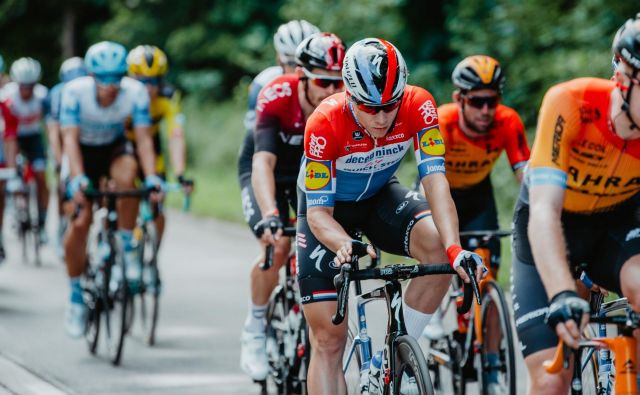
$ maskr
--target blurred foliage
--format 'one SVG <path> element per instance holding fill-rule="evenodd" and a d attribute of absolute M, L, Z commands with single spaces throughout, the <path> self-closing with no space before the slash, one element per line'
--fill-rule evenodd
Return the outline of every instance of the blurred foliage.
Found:
<path fill-rule="evenodd" d="M 385 37 L 401 50 L 409 65 L 411 83 L 425 87 L 431 91 L 439 102 L 449 101 L 451 89 L 449 78 L 452 68 L 462 57 L 476 53 L 486 53 L 498 58 L 506 68 L 508 78 L 505 101 L 520 111 L 529 127 L 533 124 L 538 105 L 545 90 L 555 82 L 585 75 L 609 77 L 610 40 L 618 26 L 640 9 L 637 1 L 607 2 L 603 0 L 440 0 L 260 0 L 95 0 L 0 0 L 0 35 L 3 39 L 0 52 L 9 62 L 21 56 L 33 56 L 42 61 L 45 72 L 45 83 L 52 85 L 57 77 L 57 69 L 62 60 L 62 33 L 66 25 L 65 14 L 72 14 L 75 34 L 72 51 L 81 56 L 91 43 L 104 39 L 118 41 L 129 47 L 144 43 L 158 45 L 167 51 L 171 63 L 170 78 L 188 92 L 197 94 L 200 98 L 222 100 L 232 96 L 239 83 L 245 84 L 263 68 L 274 63 L 272 35 L 279 24 L 287 20 L 303 18 L 342 37 L 347 44 L 368 36 Z"/>

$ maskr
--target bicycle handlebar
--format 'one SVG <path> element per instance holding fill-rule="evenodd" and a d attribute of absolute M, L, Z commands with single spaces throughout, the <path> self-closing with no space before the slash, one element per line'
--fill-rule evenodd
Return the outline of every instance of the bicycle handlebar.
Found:
<path fill-rule="evenodd" d="M 425 275 L 450 274 L 458 273 L 448 264 L 428 264 L 406 265 L 394 265 L 381 268 L 373 268 L 353 271 L 351 264 L 345 263 L 340 268 L 340 273 L 334 277 L 334 285 L 337 291 L 337 301 L 336 314 L 332 316 L 332 321 L 334 325 L 338 325 L 344 321 L 346 314 L 346 309 L 348 304 L 349 286 L 350 282 L 356 280 L 369 280 L 373 279 L 390 280 L 404 280 Z M 478 284 L 475 278 L 475 265 L 471 270 L 472 283 L 464 283 L 464 297 L 462 306 L 458 307 L 458 312 L 462 314 L 468 312 L 471 306 L 474 292 L 476 294 L 478 303 L 480 304 Z M 351 261 L 357 263 L 359 256 L 354 254 Z"/>
<path fill-rule="evenodd" d="M 272 244 L 267 244 L 265 251 L 265 261 L 258 266 L 262 271 L 266 271 L 273 266 L 273 255 L 274 249 Z M 295 236 L 296 232 L 296 227 L 285 227 L 281 230 L 283 230 L 282 236 L 287 237 L 291 237 Z M 276 233 L 278 229 L 276 227 L 275 229 L 271 228 L 272 234 Z"/>

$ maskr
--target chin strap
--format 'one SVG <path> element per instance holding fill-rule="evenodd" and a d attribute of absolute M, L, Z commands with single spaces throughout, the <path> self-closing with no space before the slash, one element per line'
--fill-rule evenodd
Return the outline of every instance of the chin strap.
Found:
<path fill-rule="evenodd" d="M 625 113 L 630 123 L 630 130 L 640 130 L 640 126 L 634 121 L 631 115 L 630 106 L 630 101 L 632 92 L 634 87 L 635 87 L 635 83 L 631 82 L 628 88 L 620 85 L 622 84 L 618 84 L 618 88 L 620 89 L 623 94 L 623 103 L 621 106 L 622 111 Z M 639 70 L 635 69 L 631 77 L 636 80 Z M 626 96 L 624 93 L 626 90 Z"/>

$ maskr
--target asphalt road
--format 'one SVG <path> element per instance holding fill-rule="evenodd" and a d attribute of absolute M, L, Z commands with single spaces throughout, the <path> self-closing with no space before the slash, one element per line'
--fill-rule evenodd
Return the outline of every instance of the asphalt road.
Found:
<path fill-rule="evenodd" d="M 247 305 L 249 266 L 259 250 L 247 227 L 191 217 L 178 212 L 171 212 L 160 261 L 163 278 L 163 289 L 160 322 L 155 347 L 147 347 L 142 342 L 138 326 L 125 341 L 123 360 L 120 367 L 111 367 L 102 349 L 96 357 L 89 354 L 84 340 L 73 340 L 64 335 L 63 316 L 68 296 L 68 282 L 64 266 L 54 254 L 52 242 L 45 248 L 41 268 L 22 261 L 13 230 L 6 223 L 4 233 L 9 256 L 7 261 L 0 265 L 0 394 L 208 394 L 258 394 L 258 388 L 239 369 L 239 336 Z M 384 317 L 370 325 L 370 332 L 383 333 Z M 523 393 L 526 374 L 520 369 L 520 387 Z"/>

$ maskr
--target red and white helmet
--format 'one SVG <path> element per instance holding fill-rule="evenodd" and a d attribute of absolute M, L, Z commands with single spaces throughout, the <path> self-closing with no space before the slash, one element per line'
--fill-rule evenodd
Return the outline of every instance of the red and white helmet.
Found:
<path fill-rule="evenodd" d="M 345 55 L 345 47 L 343 42 L 339 37 L 332 33 L 323 32 L 311 35 L 301 42 L 296 51 L 296 62 L 299 66 L 304 67 L 311 71 L 314 68 L 319 68 L 327 70 L 340 71 L 342 68 Z"/>
<path fill-rule="evenodd" d="M 342 75 L 348 94 L 358 103 L 376 106 L 388 104 L 400 100 L 403 95 L 408 75 L 406 64 L 402 56 L 395 46 L 385 40 L 377 38 L 366 38 L 355 43 L 347 50 L 342 71 Z"/>

